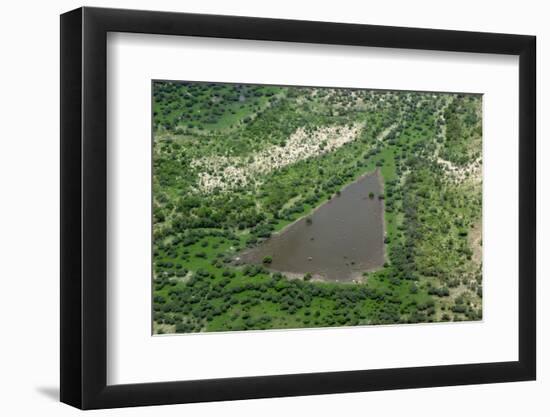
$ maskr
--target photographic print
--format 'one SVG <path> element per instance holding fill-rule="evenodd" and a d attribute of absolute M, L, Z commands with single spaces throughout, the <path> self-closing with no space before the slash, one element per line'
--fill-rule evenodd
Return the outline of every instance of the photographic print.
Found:
<path fill-rule="evenodd" d="M 154 80 L 152 86 L 153 199 L 152 330 L 156 334 L 283 329 L 469 321 L 482 320 L 482 94 L 426 92 Z"/>

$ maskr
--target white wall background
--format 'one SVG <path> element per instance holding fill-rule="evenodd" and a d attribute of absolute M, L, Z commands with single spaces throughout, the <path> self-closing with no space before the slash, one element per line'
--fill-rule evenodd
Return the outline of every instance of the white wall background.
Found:
<path fill-rule="evenodd" d="M 2 340 L 0 344 L 0 410 L 2 415 L 77 415 L 77 410 L 58 403 L 59 275 L 59 138 L 59 14 L 82 5 L 79 1 L 60 0 L 54 3 L 33 1 L 4 3 L 0 27 L 2 60 L 1 66 L 0 117 L 2 124 L 0 160 L 0 185 L 3 197 L 0 209 L 0 259 Z M 465 0 L 449 3 L 428 0 L 375 2 L 282 0 L 267 2 L 248 0 L 204 0 L 193 2 L 170 0 L 149 0 L 97 1 L 89 0 L 85 5 L 316 20 L 531 34 L 538 35 L 538 153 L 539 269 L 538 301 L 539 361 L 537 382 L 291 398 L 99 411 L 93 415 L 166 416 L 186 414 L 196 416 L 260 416 L 299 415 L 332 416 L 339 413 L 350 415 L 465 416 L 463 415 L 544 416 L 550 412 L 550 363 L 548 356 L 550 341 L 550 303 L 543 303 L 550 286 L 546 278 L 550 273 L 550 265 L 544 261 L 550 248 L 550 219 L 541 213 L 550 212 L 550 195 L 543 188 L 550 178 L 550 165 L 542 166 L 550 149 L 541 139 L 549 134 L 549 124 L 542 116 L 548 108 L 550 85 L 543 73 L 548 67 L 550 34 L 544 2 L 534 0 L 512 1 L 487 1 Z"/>

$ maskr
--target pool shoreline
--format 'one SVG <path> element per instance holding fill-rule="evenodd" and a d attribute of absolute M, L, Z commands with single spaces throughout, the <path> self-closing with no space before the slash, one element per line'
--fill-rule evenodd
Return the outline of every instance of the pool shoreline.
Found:
<path fill-rule="evenodd" d="M 294 221 L 253 247 L 242 250 L 235 258 L 238 265 L 248 264 L 262 265 L 271 272 L 280 273 L 291 279 L 302 279 L 309 273 L 313 282 L 354 283 L 365 282 L 364 274 L 379 270 L 387 260 L 385 244 L 386 228 L 384 212 L 384 201 L 378 197 L 383 194 L 384 184 L 380 167 L 372 171 L 364 173 L 341 189 L 340 196 L 335 196 Z M 278 267 L 263 262 L 265 256 L 277 258 Z M 366 203 L 364 212 L 354 210 L 358 204 Z M 320 245 L 314 241 L 318 234 L 324 240 Z M 292 259 L 278 258 L 281 253 L 286 253 Z M 318 227 L 316 217 L 320 217 L 324 225 Z M 362 181 L 366 181 L 365 188 L 356 187 Z M 313 225 L 306 223 L 306 218 L 313 218 Z M 299 255 L 285 246 L 294 246 Z M 376 184 L 368 179 L 376 176 Z M 304 235 L 312 233 L 316 236 L 308 238 Z M 306 265 L 312 261 L 311 272 Z M 379 207 L 372 204 L 373 200 L 379 203 Z M 365 252 L 360 250 L 365 246 L 369 249 Z M 366 233 L 364 237 L 359 234 L 361 230 Z M 341 251 L 349 250 L 349 254 Z M 347 232 L 348 236 L 340 235 Z M 338 255 L 332 254 L 333 249 Z M 337 206 L 330 206 L 336 202 Z"/>

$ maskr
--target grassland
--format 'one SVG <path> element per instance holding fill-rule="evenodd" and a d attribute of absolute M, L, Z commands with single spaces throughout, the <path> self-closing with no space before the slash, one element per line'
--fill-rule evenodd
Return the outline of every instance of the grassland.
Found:
<path fill-rule="evenodd" d="M 482 318 L 481 226 L 481 97 L 472 95 L 171 82 L 153 82 L 154 137 L 153 220 L 153 272 L 154 333 L 217 331 L 477 320 Z M 385 240 L 387 262 L 378 270 L 366 273 L 362 281 L 350 284 L 292 279 L 258 265 L 235 266 L 234 257 L 245 248 L 254 246 L 330 199 L 349 183 L 379 167 L 384 180 Z"/>

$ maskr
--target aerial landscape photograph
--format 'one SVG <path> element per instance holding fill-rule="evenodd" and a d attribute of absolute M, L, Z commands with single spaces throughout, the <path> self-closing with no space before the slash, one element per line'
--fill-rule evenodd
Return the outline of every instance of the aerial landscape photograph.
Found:
<path fill-rule="evenodd" d="M 455 322 L 482 321 L 482 95 L 456 92 L 425 92 L 319 87 L 286 86 L 167 80 L 152 80 L 152 143 L 153 165 L 152 192 L 152 334 L 167 334 Z"/>

